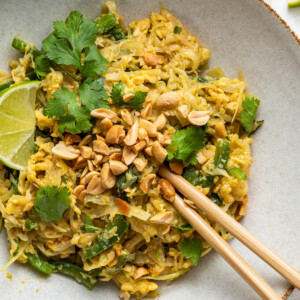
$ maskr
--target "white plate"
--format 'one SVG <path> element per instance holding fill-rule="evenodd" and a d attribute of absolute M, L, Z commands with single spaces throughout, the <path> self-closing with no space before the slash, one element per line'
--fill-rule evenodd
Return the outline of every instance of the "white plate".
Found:
<path fill-rule="evenodd" d="M 248 86 L 247 91 L 262 99 L 258 119 L 264 119 L 265 123 L 256 135 L 253 150 L 254 163 L 251 169 L 248 213 L 241 223 L 296 268 L 300 270 L 300 242 L 299 235 L 300 223 L 299 219 L 300 207 L 300 146 L 300 47 L 295 38 L 274 14 L 261 1 L 245 0 L 191 0 L 187 1 L 163 0 L 164 5 L 171 10 L 202 43 L 212 51 L 210 67 L 222 66 L 227 76 L 236 77 L 239 69 L 243 70 Z M 1 1 L 0 17 L 1 38 L 0 59 L 0 68 L 7 69 L 9 59 L 17 56 L 16 51 L 9 46 L 15 33 L 25 40 L 31 41 L 39 47 L 42 40 L 51 30 L 53 21 L 64 20 L 71 10 L 80 10 L 86 17 L 93 18 L 97 17 L 101 9 L 101 1 L 67 0 L 22 0 Z M 247 285 L 216 253 L 212 252 L 200 261 L 199 265 L 176 281 L 161 287 L 162 295 L 160 299 L 211 299 L 216 300 L 233 299 L 257 299 L 256 295 Z M 7 270 L 14 276 L 12 280 L 7 279 L 5 274 L 0 274 L 0 283 L 1 299 L 95 299 L 116 299 L 118 290 L 112 283 L 100 283 L 91 293 L 71 279 L 55 274 L 48 278 L 38 275 L 27 266 L 16 263 Z M 231 244 L 264 279 L 281 295 L 289 284 L 235 239 Z M 147 17 L 151 11 L 159 11 L 159 1 L 119 0 L 118 10 L 125 18 L 126 22 Z M 6 236 L 2 231 L 1 240 L 0 265 L 4 265 L 8 258 Z"/>

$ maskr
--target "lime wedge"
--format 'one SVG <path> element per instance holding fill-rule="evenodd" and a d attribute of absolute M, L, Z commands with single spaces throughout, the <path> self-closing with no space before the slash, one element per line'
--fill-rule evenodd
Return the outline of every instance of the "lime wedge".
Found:
<path fill-rule="evenodd" d="M 300 5 L 300 0 L 288 0 L 288 7 L 291 8 L 299 7 Z"/>
<path fill-rule="evenodd" d="M 40 83 L 39 81 L 27 81 L 25 82 L 8 88 L 0 92 L 0 162 L 13 169 L 24 170 L 30 157 L 33 152 L 35 128 L 36 124 L 34 112 L 36 96 L 36 93 Z"/>

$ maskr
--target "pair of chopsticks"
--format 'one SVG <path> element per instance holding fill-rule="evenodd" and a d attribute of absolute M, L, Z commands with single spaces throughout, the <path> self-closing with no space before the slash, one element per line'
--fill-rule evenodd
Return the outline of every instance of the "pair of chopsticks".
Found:
<path fill-rule="evenodd" d="M 300 273 L 292 267 L 251 233 L 203 194 L 182 177 L 170 171 L 166 166 L 162 166 L 159 170 L 158 174 L 170 182 L 177 191 L 193 202 L 199 208 L 212 218 L 268 264 L 275 270 L 284 277 L 294 286 L 300 289 Z M 232 267 L 255 291 L 262 299 L 281 299 L 277 293 L 259 276 L 225 240 L 221 238 L 215 230 L 196 212 L 186 204 L 180 196 L 176 194 L 175 199 L 172 203 L 177 210 L 197 231 Z"/>

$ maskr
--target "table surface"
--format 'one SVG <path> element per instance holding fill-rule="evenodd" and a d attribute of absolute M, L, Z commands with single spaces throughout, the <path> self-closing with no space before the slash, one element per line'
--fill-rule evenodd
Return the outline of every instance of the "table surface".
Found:
<path fill-rule="evenodd" d="M 300 7 L 294 8 L 288 8 L 287 4 L 288 0 L 265 0 L 265 2 L 269 4 L 273 9 L 277 11 L 277 12 L 281 17 L 281 18 L 285 20 L 292 30 L 300 37 Z"/>
<path fill-rule="evenodd" d="M 288 0 L 265 0 L 265 2 L 269 4 L 280 16 L 281 18 L 285 20 L 290 27 L 298 36 L 300 39 L 300 7 L 294 8 L 288 8 L 287 4 Z M 294 291 L 289 298 L 288 296 L 288 300 L 299 300 L 300 298 L 300 291 L 298 290 L 294 290 Z"/>

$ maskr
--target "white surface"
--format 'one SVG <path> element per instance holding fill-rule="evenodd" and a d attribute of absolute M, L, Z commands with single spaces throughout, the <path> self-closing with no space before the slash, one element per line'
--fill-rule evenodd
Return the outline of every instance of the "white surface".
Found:
<path fill-rule="evenodd" d="M 266 2 L 271 5 L 271 7 L 277 11 L 277 12 L 288 24 L 297 34 L 299 37 L 300 35 L 300 7 L 296 8 L 288 8 L 287 4 L 288 0 L 267 0 L 264 2 Z"/>
<path fill-rule="evenodd" d="M 300 155 L 298 143 L 300 136 L 300 108 L 299 104 L 300 86 L 300 47 L 276 17 L 256 0 L 194 0 L 184 1 L 166 0 L 162 2 L 212 51 L 211 67 L 221 65 L 229 77 L 236 77 L 239 69 L 243 70 L 248 86 L 248 91 L 258 96 L 262 102 L 258 119 L 265 119 L 265 124 L 257 134 L 253 147 L 254 164 L 251 169 L 248 214 L 241 223 L 296 268 L 300 269 L 299 211 L 300 177 Z M 70 11 L 75 9 L 83 12 L 86 17 L 94 18 L 99 14 L 101 6 L 99 1 L 69 0 L 52 1 L 42 0 L 12 0 L 8 1 L 0 0 L 1 5 L 0 14 L 1 41 L 0 50 L 0 68 L 6 68 L 8 59 L 17 54 L 9 45 L 13 36 L 18 33 L 25 39 L 40 45 L 40 41 L 50 32 L 53 21 L 65 18 Z M 168 299 L 247 300 L 258 298 L 243 281 L 217 254 L 212 252 L 187 274 L 169 285 L 162 287 L 162 300 Z M 7 279 L 4 274 L 0 274 L 0 283 L 1 299 L 95 299 L 117 299 L 117 289 L 111 284 L 101 283 L 91 292 L 67 277 L 55 274 L 49 278 L 45 278 L 32 271 L 29 267 L 17 263 L 7 270 L 14 276 L 12 280 Z M 288 283 L 236 240 L 231 240 L 231 244 L 264 279 L 280 294 L 288 287 Z M 150 12 L 159 10 L 158 1 L 119 0 L 119 10 L 127 21 L 148 16 Z M 3 232 L 0 239 L 1 246 L 0 265 L 4 265 L 8 257 L 7 246 Z M 271 1 L 276 8 L 280 8 L 283 1 Z M 289 20 L 292 26 L 297 23 L 296 17 Z M 281 12 L 288 15 L 296 13 L 292 12 Z"/>

